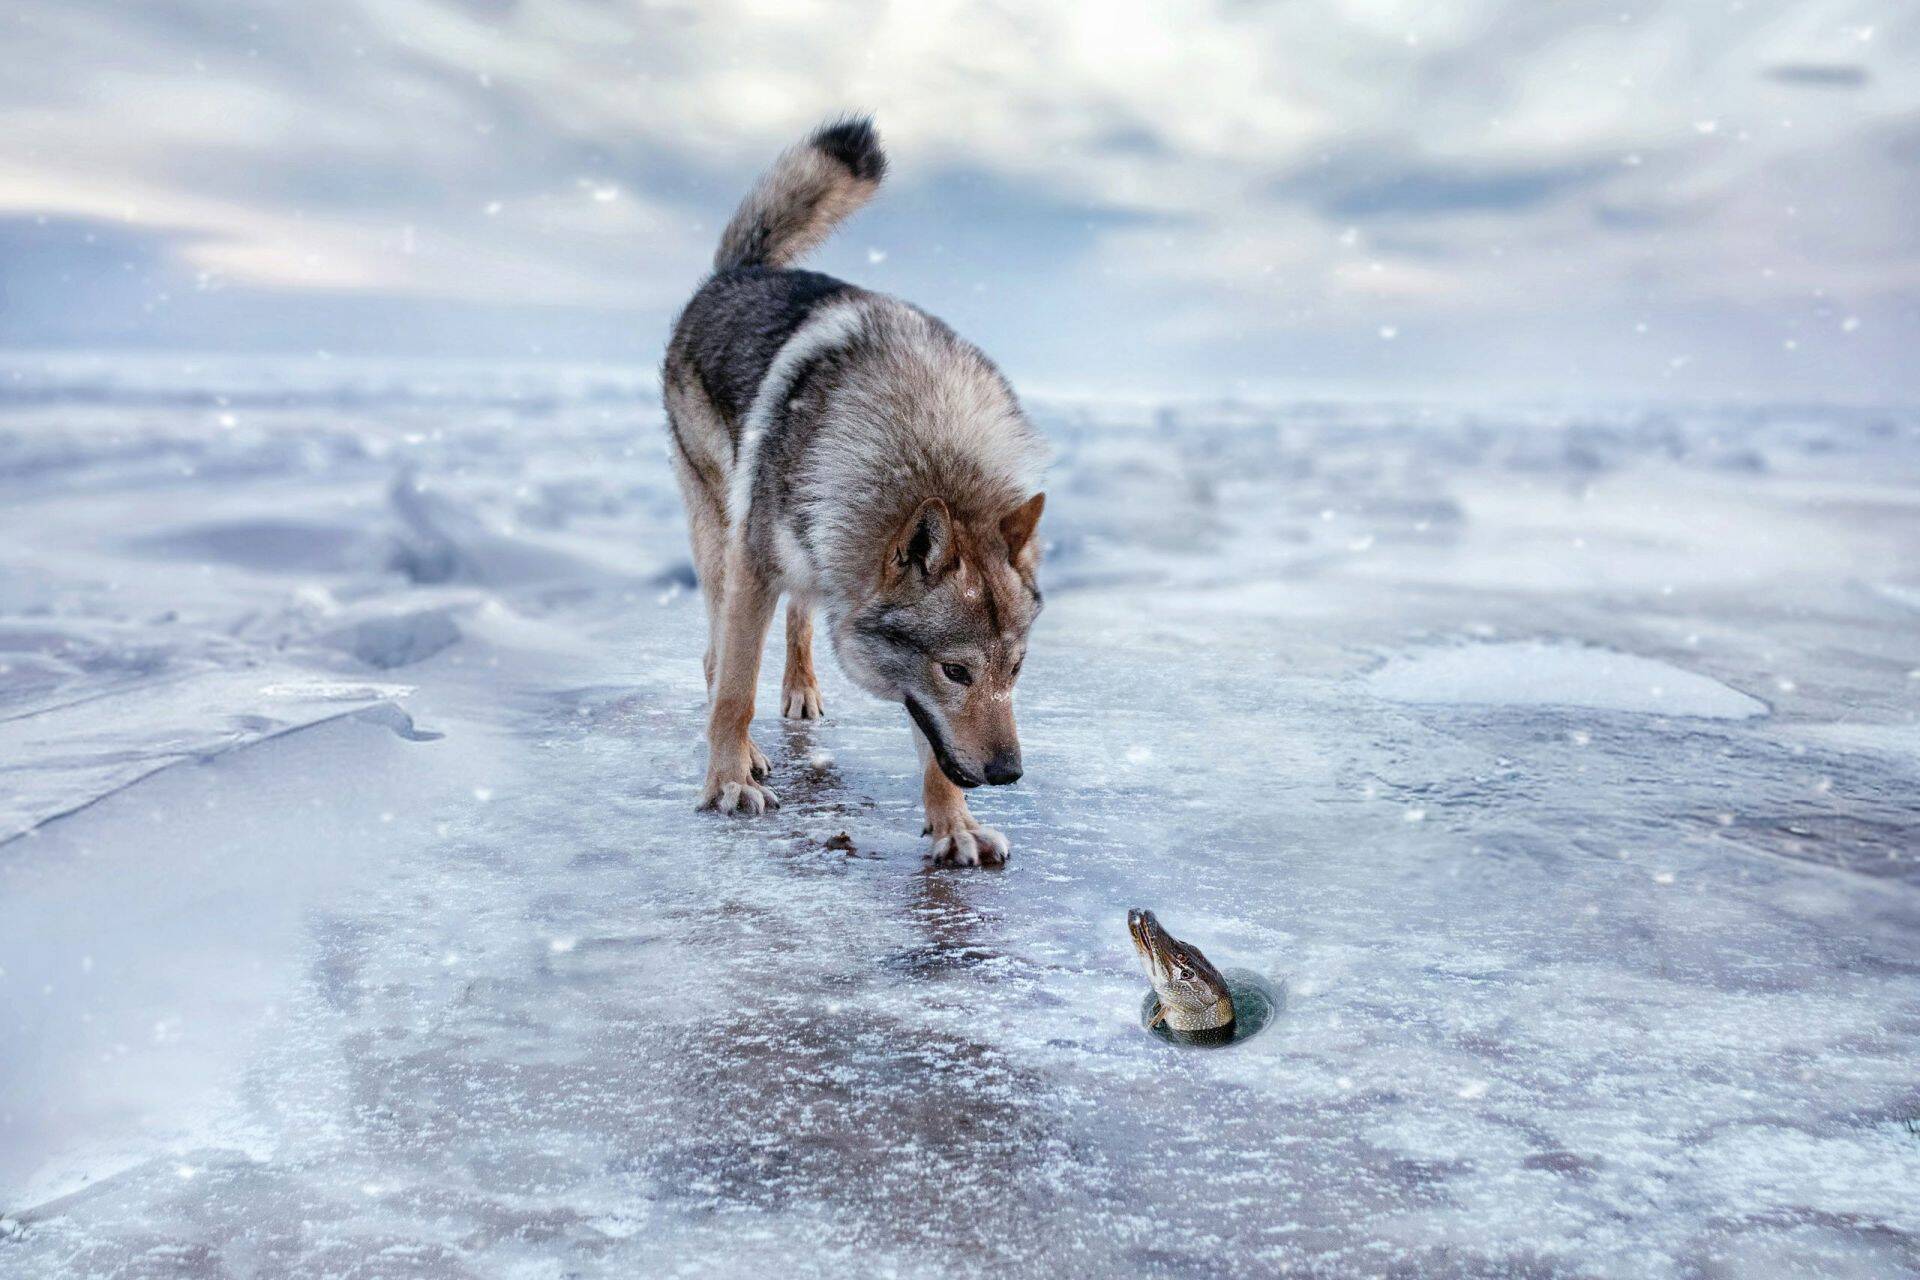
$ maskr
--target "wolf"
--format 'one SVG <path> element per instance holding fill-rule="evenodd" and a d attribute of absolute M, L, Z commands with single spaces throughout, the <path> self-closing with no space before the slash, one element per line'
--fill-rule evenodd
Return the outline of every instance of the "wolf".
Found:
<path fill-rule="evenodd" d="M 903 301 L 792 265 L 875 194 L 888 165 L 870 117 L 829 122 L 782 155 L 752 188 L 722 233 L 710 275 L 679 314 L 666 352 L 661 379 L 673 460 L 707 613 L 708 758 L 700 808 L 757 815 L 778 807 L 767 759 L 749 737 L 762 652 L 777 603 L 788 598 L 781 710 L 785 717 L 814 720 L 823 714 L 811 643 L 818 610 L 839 666 L 864 691 L 904 706 L 920 758 L 925 824 L 935 862 L 968 865 L 1004 863 L 1009 841 L 971 816 L 965 792 L 982 785 L 1010 785 L 1023 775 L 1012 698 L 1043 596 L 1037 584 L 1046 446 L 995 363 L 941 321 Z"/>

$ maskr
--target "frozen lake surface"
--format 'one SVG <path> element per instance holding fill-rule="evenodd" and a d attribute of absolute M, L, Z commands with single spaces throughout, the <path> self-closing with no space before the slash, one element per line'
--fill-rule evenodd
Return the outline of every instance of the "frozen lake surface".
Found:
<path fill-rule="evenodd" d="M 824 668 L 826 721 L 778 721 L 768 663 L 756 731 L 786 805 L 764 820 L 701 816 L 703 622 L 650 384 L 640 372 L 10 358 L 0 376 L 0 1276 L 1275 1275 L 1889 1276 L 1920 1265 L 1920 414 L 1786 407 L 1563 410 L 1336 404 L 1034 407 L 1059 452 L 1046 518 L 1048 603 L 1020 689 L 1027 778 L 974 803 L 1014 844 L 1004 872 L 927 869 L 906 718 Z M 1143 904 L 1214 959 L 1285 985 L 1285 1009 L 1266 1032 L 1225 1050 L 1183 1051 L 1146 1033 L 1124 912 Z"/>

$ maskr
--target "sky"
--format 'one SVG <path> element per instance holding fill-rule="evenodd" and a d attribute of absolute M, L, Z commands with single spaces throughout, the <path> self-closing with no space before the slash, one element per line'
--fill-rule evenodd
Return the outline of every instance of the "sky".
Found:
<path fill-rule="evenodd" d="M 1905 0 L 1330 0 L 1278 3 L 831 4 L 606 0 L 10 0 L 0 18 L 0 346 L 589 359 L 655 365 L 674 312 L 704 276 L 719 229 L 758 169 L 818 121 L 852 109 L 873 112 L 894 166 L 881 197 L 808 264 L 911 299 L 983 345 L 1023 387 L 1079 393 L 1743 397 L 1903 403 L 1920 394 L 1920 6 Z"/>

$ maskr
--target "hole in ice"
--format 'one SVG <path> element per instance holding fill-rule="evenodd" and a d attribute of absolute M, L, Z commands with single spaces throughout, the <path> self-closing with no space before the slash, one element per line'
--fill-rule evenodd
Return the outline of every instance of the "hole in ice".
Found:
<path fill-rule="evenodd" d="M 1141 1021 L 1151 1034 L 1162 1041 L 1190 1048 L 1220 1048 L 1244 1042 L 1267 1028 L 1284 1005 L 1284 985 L 1277 988 L 1258 975 L 1243 969 L 1222 970 L 1233 1001 L 1235 1019 L 1228 1027 L 1206 1032 L 1184 1032 L 1153 1023 L 1160 1010 L 1159 996 L 1150 988 L 1142 1004 Z"/>

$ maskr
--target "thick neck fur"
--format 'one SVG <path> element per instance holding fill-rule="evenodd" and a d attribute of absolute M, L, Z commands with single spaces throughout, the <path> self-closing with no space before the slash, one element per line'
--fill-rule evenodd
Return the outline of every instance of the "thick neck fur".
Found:
<path fill-rule="evenodd" d="M 932 318 L 892 300 L 876 300 L 870 342 L 820 407 L 821 425 L 793 487 L 793 502 L 807 524 L 824 606 L 832 613 L 849 610 L 875 589 L 882 550 L 917 507 L 929 497 L 943 500 L 977 556 L 986 556 L 985 544 L 999 541 L 997 522 L 1034 494 L 1047 449 L 1026 419 L 1005 380 L 983 355 Z"/>

